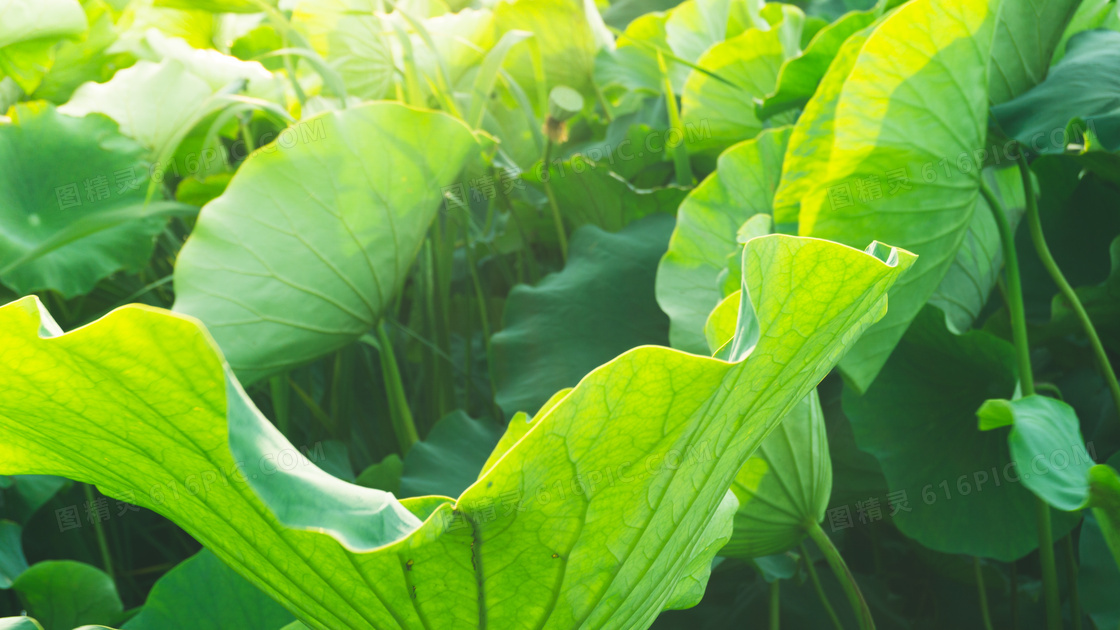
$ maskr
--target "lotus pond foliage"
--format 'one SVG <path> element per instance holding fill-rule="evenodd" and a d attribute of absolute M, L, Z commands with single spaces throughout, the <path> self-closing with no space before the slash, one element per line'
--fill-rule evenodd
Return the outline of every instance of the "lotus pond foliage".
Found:
<path fill-rule="evenodd" d="M 726 629 L 1120 629 L 1120 56 L 1120 6 L 1107 0 L 0 0 L 0 630 Z"/>

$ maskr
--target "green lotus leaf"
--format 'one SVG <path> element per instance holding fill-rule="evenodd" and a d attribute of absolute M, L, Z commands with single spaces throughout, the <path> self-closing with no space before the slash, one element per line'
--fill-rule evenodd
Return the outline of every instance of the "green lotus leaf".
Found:
<path fill-rule="evenodd" d="M 1120 17 L 1117 13 L 1114 0 L 1082 0 L 1070 20 L 1054 52 L 1051 65 L 1058 63 L 1064 56 L 1068 41 L 1072 36 L 1084 31 L 1102 28 L 1110 28 L 1116 31 L 1117 21 Z"/>
<path fill-rule="evenodd" d="M 927 302 L 945 312 L 947 326 L 955 333 L 960 334 L 970 329 L 981 313 L 999 279 L 1003 260 L 1002 246 L 994 217 L 986 200 L 980 198 L 971 219 L 969 227 L 954 259 L 938 287 Z M 1013 230 L 1016 228 L 1025 210 L 1025 199 L 1019 171 L 1014 167 L 994 170 L 990 167 L 985 169 L 993 191 L 999 200 Z"/>
<path fill-rule="evenodd" d="M 114 7 L 105 0 L 87 0 L 82 4 L 90 27 L 83 36 L 75 40 L 65 40 L 56 45 L 54 51 L 54 63 L 39 85 L 32 94 L 33 98 L 47 100 L 57 104 L 66 102 L 81 84 L 92 81 L 107 82 L 116 70 L 130 65 L 135 60 L 126 53 L 108 51 L 118 38 L 117 15 Z"/>
<path fill-rule="evenodd" d="M 1034 476 L 1013 459 L 1005 431 L 978 432 L 975 411 L 991 396 L 1011 396 L 1016 387 L 1014 348 L 1007 342 L 980 330 L 957 336 L 947 330 L 942 312 L 927 306 L 911 325 L 875 383 L 862 396 L 845 387 L 842 403 L 859 447 L 875 456 L 886 478 L 893 506 L 885 513 L 902 533 L 939 552 L 974 555 L 1008 561 L 1020 558 L 1037 547 L 1035 498 L 1026 485 Z M 1053 512 L 1055 538 L 1071 528 L 1078 518 L 1063 513 Z"/>
<path fill-rule="evenodd" d="M 1089 473 L 1093 461 L 1086 451 L 1075 411 L 1067 403 L 1036 394 L 1013 400 L 995 399 L 986 401 L 977 411 L 981 430 L 1012 426 L 1007 437 L 1012 458 L 1022 478 L 1022 484 L 1052 506 L 1062 511 L 1074 511 L 1082 508 L 1089 496 Z"/>
<path fill-rule="evenodd" d="M 131 67 L 118 72 L 107 83 L 86 83 L 79 87 L 69 101 L 58 108 L 61 113 L 79 117 L 94 113 L 104 114 L 118 123 L 122 133 L 134 139 L 156 156 L 166 151 L 173 151 L 180 138 L 202 117 L 218 108 L 217 103 L 208 100 L 216 91 L 206 81 L 192 73 L 179 61 L 169 59 L 158 63 L 142 61 Z"/>
<path fill-rule="evenodd" d="M 497 392 L 495 400 L 509 418 L 519 410 L 534 414 L 557 390 L 573 386 L 590 371 L 631 348 L 643 345 L 667 345 L 669 324 L 654 297 L 654 269 L 667 244 L 674 222 L 670 216 L 655 216 L 635 222 L 613 234 L 589 225 L 574 231 L 568 260 L 563 270 L 541 280 L 536 286 L 517 286 L 508 294 L 501 331 L 492 336 L 491 370 Z"/>
<path fill-rule="evenodd" d="M 863 45 L 874 26 L 874 24 L 852 34 L 842 45 L 832 61 L 816 92 L 806 105 L 794 127 L 789 140 L 789 149 L 783 162 L 780 182 L 773 196 L 773 214 L 775 222 L 781 224 L 796 224 L 801 202 L 820 178 L 825 177 L 828 166 L 828 158 L 831 152 L 836 110 L 844 83 L 852 71 Z"/>
<path fill-rule="evenodd" d="M 862 391 L 872 382 L 909 323 L 939 285 L 967 231 L 979 193 L 979 166 L 973 163 L 972 153 L 985 147 L 988 109 L 987 70 L 998 2 L 977 0 L 916 0 L 900 7 L 880 24 L 866 40 L 837 100 L 825 175 L 811 177 L 807 194 L 800 200 L 799 233 L 862 247 L 874 239 L 903 243 L 920 256 L 914 270 L 893 289 L 890 313 L 861 339 L 840 365 L 853 386 Z"/>
<path fill-rule="evenodd" d="M 674 93 L 681 94 L 687 79 L 692 71 L 689 65 L 673 60 L 674 56 L 694 65 L 710 47 L 742 32 L 730 31 L 733 9 L 740 9 L 741 2 L 729 0 L 687 0 L 664 12 L 647 13 L 632 21 L 618 39 L 616 50 L 601 50 L 595 62 L 595 83 L 602 87 L 618 85 L 628 90 L 640 90 L 656 94 L 662 93 L 662 78 L 657 59 L 658 50 L 664 55 Z M 749 25 L 752 20 L 748 15 L 742 21 Z"/>
<path fill-rule="evenodd" d="M 1065 129 L 1072 118 L 1080 118 L 1083 123 L 1082 132 L 1089 131 L 1107 152 L 1120 149 L 1120 108 L 1117 104 L 1117 95 L 1120 91 L 1120 80 L 1112 73 L 1101 73 L 1101 68 L 1112 68 L 1120 64 L 1120 32 L 1105 30 L 1092 30 L 1075 35 L 1069 41 L 1065 57 L 1051 69 L 1045 80 L 1016 98 L 992 107 L 992 114 L 1004 132 L 1035 152 L 1045 154 L 1065 153 L 1067 144 L 1081 142 L 1080 138 L 1071 136 Z"/>
<path fill-rule="evenodd" d="M 22 528 L 16 523 L 6 520 L 0 520 L 0 589 L 7 589 L 11 587 L 14 580 L 29 567 L 23 552 L 21 536 Z"/>
<path fill-rule="evenodd" d="M 737 142 L 753 138 L 762 130 L 763 125 L 756 115 L 754 101 L 763 97 L 774 89 L 781 64 L 786 58 L 782 40 L 783 29 L 776 27 L 766 31 L 752 28 L 739 35 L 714 45 L 701 56 L 697 63 L 707 71 L 692 70 L 681 93 L 681 118 L 684 123 L 696 126 L 707 123 L 712 131 L 709 138 L 689 146 L 689 153 L 708 152 L 717 153 Z M 719 79 L 707 72 L 715 73 Z"/>
<path fill-rule="evenodd" d="M 666 23 L 666 41 L 673 53 L 689 62 L 697 62 L 705 52 L 714 45 L 725 40 L 727 35 L 733 0 L 687 0 L 668 12 Z"/>
<path fill-rule="evenodd" d="M 1050 31 L 1062 31 L 1065 21 L 1048 24 L 1026 59 L 1007 49 L 1024 45 L 1006 31 L 1026 19 L 1037 24 L 1036 11 L 1066 15 L 1070 2 L 1003 3 L 977 0 L 926 0 L 906 4 L 883 20 L 862 44 L 850 70 L 842 53 L 828 74 L 838 73 L 831 82 L 827 78 L 810 104 L 817 101 L 815 112 L 806 111 L 793 140 L 776 207 L 791 208 L 799 203 L 799 233 L 861 246 L 874 239 L 901 243 L 920 255 L 918 266 L 893 291 L 891 313 L 861 340 L 840 366 L 856 390 L 864 390 L 876 376 L 908 324 L 942 282 L 970 228 L 979 195 L 980 167 L 986 154 L 988 100 L 1019 91 L 1029 80 L 1041 78 L 1033 54 L 1047 60 L 1058 40 Z M 777 212 L 779 222 L 790 218 L 792 209 Z M 858 34 L 844 46 L 857 46 Z M 989 74 L 1003 73 L 997 82 Z M 837 91 L 836 81 L 847 75 Z"/>
<path fill-rule="evenodd" d="M 507 0 L 494 5 L 494 22 L 499 35 L 514 30 L 526 31 L 535 34 L 529 45 L 512 48 L 504 65 L 538 106 L 545 107 L 539 95 L 546 95 L 554 86 L 563 85 L 576 90 L 589 97 L 595 94 L 592 79 L 596 56 L 600 49 L 596 25 L 602 22 L 593 2 L 571 0 Z M 539 47 L 545 82 L 538 85 L 529 46 Z M 536 84 L 537 90 L 529 89 Z"/>
<path fill-rule="evenodd" d="M 1115 466 L 1120 465 L 1120 457 L 1114 455 L 1107 464 L 1099 464 L 1092 467 L 1089 473 L 1089 497 L 1085 505 L 1092 508 L 1092 513 L 1096 518 L 1102 534 L 1116 564 L 1120 569 L 1120 475 Z"/>
<path fill-rule="evenodd" d="M 292 24 L 307 40 L 310 45 L 340 76 L 349 95 L 375 100 L 392 97 L 395 82 L 395 68 L 392 49 L 393 30 L 382 13 L 385 7 L 381 0 L 298 0 L 292 12 Z"/>
<path fill-rule="evenodd" d="M 779 71 L 774 88 L 765 98 L 759 112 L 760 116 L 765 119 L 792 108 L 801 107 L 813 96 L 833 61 L 848 38 L 869 26 L 878 19 L 883 11 L 877 7 L 871 10 L 850 12 L 817 32 L 800 55 L 784 61 Z"/>
<path fill-rule="evenodd" d="M 113 624 L 119 620 L 123 612 L 123 606 L 112 578 L 96 567 L 78 562 L 65 560 L 39 562 L 24 572 L 14 581 L 13 586 L 28 614 L 36 619 L 45 630 L 72 630 L 78 626 L 98 624 Z"/>
<path fill-rule="evenodd" d="M 7 519 L 25 525 L 35 512 L 65 488 L 71 485 L 70 481 L 60 477 L 45 475 L 20 475 L 8 477 L 0 475 L 0 487 L 4 501 L 0 505 L 0 518 Z"/>
<path fill-rule="evenodd" d="M 44 630 L 42 625 L 33 619 L 25 617 L 18 617 L 0 618 L 0 630 Z"/>
<path fill-rule="evenodd" d="M 144 149 L 117 131 L 116 125 L 103 117 L 72 118 L 43 103 L 19 104 L 12 109 L 12 124 L 0 124 L 0 162 L 7 165 L 0 174 L 0 281 L 22 294 L 51 288 L 68 298 L 90 292 L 98 281 L 120 270 L 139 271 L 147 264 L 154 246 L 153 237 L 161 231 L 167 219 L 156 206 L 144 207 L 148 165 L 143 159 Z"/>
<path fill-rule="evenodd" d="M 566 628 L 576 625 L 645 628 L 663 608 L 696 604 L 712 557 L 728 538 L 735 502 L 726 491 L 742 464 L 785 414 L 819 382 L 854 339 L 886 310 L 886 291 L 913 262 L 912 254 L 895 249 L 883 261 L 859 251 L 819 240 L 775 235 L 752 240 L 745 249 L 744 284 L 759 323 L 757 345 L 737 364 L 655 347 L 634 349 L 592 372 L 545 414 L 454 503 L 438 497 L 398 502 L 385 493 L 346 484 L 304 462 L 276 429 L 252 405 L 198 321 L 149 307 L 129 306 L 64 336 L 33 297 L 0 308 L 0 362 L 13 368 L 0 373 L 0 474 L 55 474 L 96 484 L 103 492 L 165 515 L 314 629 L 420 627 L 434 619 L 453 627 Z"/>
<path fill-rule="evenodd" d="M 53 62 L 53 49 L 60 39 L 81 34 L 88 26 L 81 4 L 76 0 L 2 0 L 0 4 L 0 79 L 11 77 L 25 93 L 33 93 Z"/>
<path fill-rule="evenodd" d="M 1024 0 L 1017 2 L 1003 2 L 1000 8 L 999 19 L 993 40 L 989 72 L 989 96 L 992 103 L 999 105 L 1017 97 L 1042 82 L 1051 66 L 1051 60 L 1068 25 L 1083 0 Z"/>
<path fill-rule="evenodd" d="M 1120 602 L 1115 595 L 1120 589 L 1120 567 L 1114 562 L 1100 525 L 1092 514 L 1086 514 L 1079 536 L 1079 550 L 1078 583 L 1082 605 L 1099 628 L 1120 628 Z"/>
<path fill-rule="evenodd" d="M 157 61 L 171 59 L 179 62 L 192 74 L 204 80 L 210 87 L 213 92 L 218 92 L 239 81 L 245 81 L 244 92 L 251 96 L 284 104 L 283 79 L 269 72 L 259 61 L 245 61 L 209 48 L 202 49 L 193 47 L 182 38 L 166 36 L 156 29 L 146 34 L 145 42 Z"/>
<path fill-rule="evenodd" d="M 139 613 L 122 626 L 120 630 L 223 630 L 231 627 L 240 630 L 274 630 L 291 621 L 293 615 L 225 565 L 211 552 L 204 549 L 175 567 L 156 582 Z"/>
<path fill-rule="evenodd" d="M 815 388 L 807 397 L 797 404 L 747 461 L 736 476 L 732 489 L 739 501 L 732 537 L 719 554 L 730 557 L 753 558 L 781 553 L 798 545 L 805 538 L 807 529 L 825 517 L 832 485 L 832 472 L 823 413 Z"/>
<path fill-rule="evenodd" d="M 720 156 L 717 169 L 687 196 L 678 210 L 677 224 L 669 243 L 669 248 L 658 266 L 656 287 L 658 303 L 670 319 L 670 341 L 674 348 L 695 353 L 708 353 L 703 327 L 710 312 L 723 298 L 720 277 L 728 265 L 728 256 L 737 256 L 741 249 L 736 237 L 741 226 L 755 214 L 771 212 L 773 196 L 782 170 L 782 163 L 790 133 L 790 127 L 764 131 L 756 138 L 731 147 Z"/>
<path fill-rule="evenodd" d="M 371 329 L 399 289 L 441 203 L 441 190 L 452 185 L 477 144 L 465 124 L 444 114 L 417 110 L 395 103 L 374 103 L 305 120 L 283 133 L 275 143 L 248 157 L 224 193 L 204 208 L 195 229 L 180 254 L 175 269 L 175 310 L 200 318 L 211 331 L 234 370 L 244 382 L 306 362 L 349 343 Z M 442 147 L 439 153 L 427 150 L 435 143 Z"/>
<path fill-rule="evenodd" d="M 580 155 L 549 166 L 548 177 L 560 211 L 566 222 L 574 227 L 593 225 L 610 232 L 617 232 L 628 224 L 653 214 L 675 212 L 689 191 L 676 185 L 649 189 L 638 189 L 603 162 L 592 162 Z M 525 177 L 536 187 L 543 189 L 540 178 L 543 168 L 539 167 Z"/>
<path fill-rule="evenodd" d="M 404 459 L 400 482 L 399 497 L 433 496 L 456 497 L 476 481 L 488 457 L 500 439 L 501 430 L 493 421 L 473 419 L 461 410 L 456 410 L 441 418 L 423 440 L 413 445 Z"/>
<path fill-rule="evenodd" d="M 630 91 L 643 91 L 647 93 L 660 94 L 662 89 L 661 74 L 657 63 L 656 50 L 670 51 L 666 35 L 666 23 L 669 13 L 656 12 L 643 15 L 631 22 L 619 37 L 615 49 L 603 48 L 596 56 L 593 73 L 595 84 L 605 90 L 610 87 L 617 86 Z M 672 64 L 668 69 L 675 90 L 682 88 L 690 68 L 681 64 Z"/>

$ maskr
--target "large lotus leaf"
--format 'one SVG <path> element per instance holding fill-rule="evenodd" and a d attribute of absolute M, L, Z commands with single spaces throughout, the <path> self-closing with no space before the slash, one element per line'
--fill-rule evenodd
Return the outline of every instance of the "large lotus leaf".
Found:
<path fill-rule="evenodd" d="M 38 620 L 45 630 L 70 630 L 86 624 L 115 624 L 123 614 L 123 606 L 112 578 L 99 569 L 87 564 L 68 561 L 46 561 L 35 564 L 16 579 L 13 586 L 28 614 Z"/>
<path fill-rule="evenodd" d="M 122 630 L 223 630 L 231 627 L 240 630 L 274 630 L 292 621 L 292 615 L 262 592 L 221 562 L 213 553 L 205 549 L 181 563 L 157 581 L 139 613 L 122 626 Z"/>
<path fill-rule="evenodd" d="M 759 323 L 758 344 L 746 359 L 736 364 L 652 346 L 631 351 L 592 372 L 546 414 L 453 505 L 439 498 L 406 500 L 415 517 L 387 494 L 344 483 L 303 462 L 276 429 L 253 407 L 197 321 L 147 307 L 129 306 L 64 336 L 33 297 L 0 308 L 0 388 L 0 474 L 57 474 L 97 484 L 105 493 L 154 510 L 174 520 L 228 564 L 317 630 L 342 628 L 421 627 L 437 618 L 445 626 L 518 628 L 647 627 L 663 607 L 695 604 L 710 560 L 729 534 L 734 504 L 726 492 L 740 466 L 776 424 L 826 374 L 848 345 L 886 310 L 886 291 L 914 260 L 908 252 L 892 251 L 885 262 L 861 252 L 821 240 L 771 236 L 752 240 L 745 250 L 744 283 Z"/>
<path fill-rule="evenodd" d="M 708 353 L 703 327 L 709 314 L 724 297 L 720 281 L 721 274 L 728 266 L 728 256 L 735 256 L 742 248 L 736 237 L 741 226 L 754 215 L 771 212 L 774 191 L 777 186 L 790 133 L 790 127 L 765 131 L 756 138 L 731 147 L 719 157 L 717 169 L 688 195 L 678 210 L 677 225 L 670 240 L 669 248 L 659 264 L 656 285 L 658 303 L 671 320 L 670 338 L 673 348 L 695 353 Z"/>
<path fill-rule="evenodd" d="M 943 552 L 975 555 L 1009 561 L 1022 557 L 1037 547 L 1035 498 L 1025 485 L 1031 471 L 1016 468 L 1008 446 L 1006 431 L 982 432 L 977 429 L 976 411 L 988 398 L 1012 395 L 1016 386 L 1014 348 L 1007 342 L 980 330 L 957 336 L 947 330 L 941 312 L 928 306 L 914 321 L 875 382 L 862 397 L 846 387 L 842 401 L 859 447 L 877 457 L 895 500 L 893 523 L 905 534 L 932 549 Z M 1076 517 L 1054 511 L 1055 538 L 1076 524 Z M 1069 450 L 1069 443 L 1055 446 Z"/>
<path fill-rule="evenodd" d="M 944 312 L 949 329 L 958 334 L 968 330 L 979 316 L 999 278 L 1003 260 L 1002 246 L 995 219 L 985 199 L 980 198 L 972 216 L 968 230 L 950 266 L 938 287 L 927 301 Z M 986 176 L 993 183 L 991 187 L 999 200 L 1013 230 L 1018 224 L 1025 210 L 1025 198 L 1018 168 L 1012 167 L 994 171 Z"/>
<path fill-rule="evenodd" d="M 784 159 L 780 181 L 773 197 L 773 213 L 775 222 L 781 224 L 793 224 L 797 222 L 801 202 L 818 180 L 826 175 L 829 155 L 832 149 L 832 140 L 836 111 L 844 84 L 852 70 L 864 43 L 875 26 L 870 26 L 849 36 L 837 52 L 817 90 L 807 104 L 793 129 L 789 142 L 789 149 Z"/>
<path fill-rule="evenodd" d="M 1066 28 L 1080 5 L 1082 0 L 1016 0 L 1002 3 L 992 46 L 989 73 L 989 96 L 992 103 L 997 105 L 1013 99 L 1043 81 L 1051 65 L 1051 60 Z"/>
<path fill-rule="evenodd" d="M 60 112 L 74 116 L 85 116 L 91 113 L 105 114 L 119 124 L 121 132 L 139 142 L 155 156 L 174 149 L 175 141 L 207 113 L 218 107 L 209 99 L 216 91 L 206 81 L 192 73 L 180 62 L 173 59 L 167 59 L 161 62 L 140 61 L 132 67 L 119 71 L 107 83 L 86 83 L 79 87 L 69 101 L 59 108 Z"/>
<path fill-rule="evenodd" d="M 533 99 L 537 98 L 538 88 L 542 94 L 558 85 L 564 85 L 590 96 L 595 95 L 592 80 L 596 56 L 600 48 L 592 20 L 599 20 L 598 14 L 592 15 L 587 14 L 588 3 L 571 0 L 506 0 L 494 6 L 494 21 L 499 35 L 514 30 L 529 31 L 535 35 L 529 44 L 512 48 L 504 66 Z M 537 84 L 530 51 L 531 46 L 539 47 L 546 83 L 536 89 L 531 88 Z M 589 7 L 594 12 L 594 2 Z"/>
<path fill-rule="evenodd" d="M 1074 35 L 1069 41 L 1065 57 L 1051 69 L 1046 80 L 1014 99 L 992 108 L 992 113 L 1004 132 L 1039 153 L 1059 154 L 1065 152 L 1067 142 L 1080 141 L 1065 134 L 1067 124 L 1075 117 L 1080 118 L 1103 148 L 1109 151 L 1120 149 L 1120 79 L 1115 72 L 1101 72 L 1102 68 L 1120 67 L 1120 32 L 1108 30 L 1093 30 Z"/>
<path fill-rule="evenodd" d="M 154 247 L 154 238 L 166 221 L 141 207 L 144 202 L 148 168 L 142 147 L 119 133 L 113 122 L 97 115 L 80 119 L 61 114 L 51 106 L 31 103 L 18 105 L 12 111 L 12 124 L 0 124 L 0 214 L 0 281 L 22 294 L 51 288 L 68 298 L 90 292 L 98 281 L 122 269 L 139 270 L 146 265 Z M 86 225 L 134 210 L 136 218 L 105 229 L 79 234 L 72 232 Z M 67 232 L 75 236 L 63 244 L 56 240 Z"/>
<path fill-rule="evenodd" d="M 637 189 L 603 162 L 592 162 L 578 156 L 549 166 L 548 177 L 560 211 L 567 224 L 577 227 L 589 224 L 615 233 L 626 225 L 650 215 L 664 213 L 674 213 L 689 191 L 676 185 L 650 189 Z M 534 186 L 543 189 L 543 185 L 537 176 L 537 171 L 525 176 Z"/>
<path fill-rule="evenodd" d="M 33 93 L 53 61 L 53 47 L 61 38 L 78 35 L 87 29 L 87 21 L 81 5 L 77 0 L 0 0 L 0 79 L 9 76 L 27 93 Z"/>
<path fill-rule="evenodd" d="M 657 216 L 638 221 L 613 234 L 588 225 L 574 232 L 568 260 L 563 270 L 545 278 L 535 286 L 515 286 L 506 301 L 503 329 L 492 337 L 491 367 L 499 405 L 510 418 L 517 411 L 535 413 L 557 390 L 574 385 L 597 366 L 630 349 L 642 345 L 665 345 L 668 340 L 668 321 L 654 297 L 654 268 L 666 248 L 674 223 L 670 216 Z"/>
<path fill-rule="evenodd" d="M 681 94 L 681 117 L 685 124 L 699 125 L 705 123 L 711 127 L 711 136 L 688 147 L 690 153 L 708 151 L 716 153 L 734 143 L 754 137 L 762 130 L 762 124 L 755 112 L 754 101 L 770 93 L 775 87 L 779 70 L 786 57 L 783 48 L 781 27 L 766 31 L 752 28 L 741 34 L 714 45 L 703 54 L 697 63 L 707 71 L 692 70 Z"/>
<path fill-rule="evenodd" d="M 762 443 L 737 474 L 732 489 L 739 501 L 732 537 L 719 554 L 730 557 L 755 558 L 784 552 L 796 546 L 804 539 L 807 529 L 824 518 L 828 504 L 832 485 L 832 473 L 824 417 L 815 389 L 794 408 Z"/>
<path fill-rule="evenodd" d="M 176 310 L 200 318 L 212 332 L 238 376 L 248 382 L 272 372 L 303 363 L 342 346 L 368 331 L 397 293 L 441 203 L 442 189 L 452 184 L 477 144 L 467 126 L 445 114 L 417 110 L 395 103 L 375 103 L 309 118 L 291 129 L 290 145 L 283 138 L 247 159 L 224 193 L 202 209 L 199 221 L 180 254 L 175 270 Z"/>
<path fill-rule="evenodd" d="M 395 70 L 391 40 L 393 29 L 386 21 L 384 15 L 375 14 L 385 9 L 383 0 L 298 0 L 292 13 L 292 23 L 307 39 L 312 48 L 325 59 L 339 75 L 345 84 L 348 94 L 366 99 L 389 98 L 393 93 Z"/>
<path fill-rule="evenodd" d="M 0 520 L 0 589 L 7 589 L 11 587 L 14 579 L 27 570 L 28 565 L 23 552 L 21 536 L 22 528 L 12 521 Z"/>
<path fill-rule="evenodd" d="M 767 95 L 759 112 L 765 119 L 786 110 L 803 106 L 812 97 L 833 61 L 848 38 L 869 26 L 881 15 L 882 11 L 877 8 L 872 10 L 851 12 L 817 32 L 800 55 L 784 62 L 780 68 L 772 94 Z"/>
<path fill-rule="evenodd" d="M 1021 474 L 1023 485 L 1055 508 L 1065 511 L 1079 510 L 1088 499 L 1090 487 L 1089 472 L 1094 464 L 1086 449 L 1078 418 L 1073 408 L 1064 402 L 1051 398 L 1034 394 L 1013 400 L 999 399 L 988 400 L 977 410 L 981 429 L 989 430 L 1011 426 L 1007 437 L 1012 458 Z"/>
<path fill-rule="evenodd" d="M 846 377 L 860 391 L 870 385 L 908 325 L 940 283 L 967 232 L 979 193 L 979 165 L 973 162 L 974 151 L 982 150 L 986 142 L 988 103 L 988 62 L 998 0 L 916 0 L 900 7 L 875 28 L 862 47 L 836 103 L 830 151 L 818 160 L 828 159 L 824 175 L 812 177 L 799 210 L 799 233 L 862 247 L 873 240 L 902 243 L 920 256 L 913 271 L 892 289 L 890 313 L 858 342 L 840 365 Z"/>

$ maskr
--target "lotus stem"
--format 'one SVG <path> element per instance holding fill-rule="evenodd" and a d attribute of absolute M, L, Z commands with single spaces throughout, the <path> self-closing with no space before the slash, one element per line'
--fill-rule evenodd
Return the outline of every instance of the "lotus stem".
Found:
<path fill-rule="evenodd" d="M 104 570 L 111 580 L 115 582 L 114 568 L 112 558 L 104 528 L 100 520 L 96 518 L 90 518 L 94 527 L 97 542 Z M 87 504 L 92 509 L 95 499 L 91 485 L 87 484 L 82 484 Z"/>
<path fill-rule="evenodd" d="M 770 584 L 769 621 L 769 630 L 780 630 L 780 579 L 775 578 Z"/>
<path fill-rule="evenodd" d="M 553 139 L 547 138 L 542 160 L 543 167 L 541 180 L 548 199 L 563 260 L 566 264 L 568 255 L 568 247 L 567 238 L 557 201 L 553 192 L 551 185 L 550 161 L 553 145 Z"/>
<path fill-rule="evenodd" d="M 1012 325 L 1013 339 L 1019 366 L 1021 387 L 1024 397 L 1035 394 L 1020 275 L 1012 230 L 999 200 L 981 176 L 980 190 L 988 204 L 998 227 L 1002 246 L 1007 278 L 1007 299 Z M 1035 501 L 1040 563 L 1044 588 L 1048 630 L 1061 630 L 1061 615 L 1049 509 L 1048 504 L 1036 496 Z M 1028 185 L 1027 196 L 1031 196 Z M 1029 173 L 1024 176 L 1029 180 Z"/>
<path fill-rule="evenodd" d="M 1064 537 L 1067 572 L 1067 586 L 1069 593 L 1070 610 L 1073 626 L 1073 630 L 1082 630 L 1082 611 L 1080 603 L 1078 584 L 1078 567 L 1072 539 L 1072 534 L 1068 534 Z"/>
<path fill-rule="evenodd" d="M 837 549 L 818 523 L 812 522 L 808 527 L 808 534 L 821 550 L 845 592 L 849 600 L 858 623 L 861 630 L 874 630 L 875 625 L 867 603 L 860 590 L 852 574 Z"/>
<path fill-rule="evenodd" d="M 400 446 L 402 456 L 407 454 L 413 445 L 419 441 L 418 435 L 408 403 L 400 373 L 393 349 L 392 342 L 385 330 L 384 323 L 380 322 L 377 327 L 377 335 L 383 377 L 388 397 L 392 425 Z"/>
<path fill-rule="evenodd" d="M 978 596 L 982 620 L 985 630 L 994 630 L 991 620 L 987 595 L 983 577 L 982 568 L 979 557 L 973 556 L 974 569 L 978 592 Z"/>
<path fill-rule="evenodd" d="M 825 610 L 832 622 L 835 630 L 844 630 L 838 616 L 827 597 L 823 589 L 812 560 L 809 555 L 806 545 L 802 542 L 800 545 L 801 554 L 806 563 L 806 567 L 815 590 Z"/>
<path fill-rule="evenodd" d="M 1036 198 L 1034 194 L 1030 168 L 1026 161 L 1021 151 L 1018 162 L 1026 198 L 1026 217 L 1031 238 L 1039 258 L 1059 290 L 1074 312 L 1089 341 L 1099 367 L 1110 390 L 1118 414 L 1120 414 L 1120 383 L 1110 363 L 1098 334 L 1086 310 L 1072 287 L 1061 272 L 1046 243 L 1042 227 Z"/>

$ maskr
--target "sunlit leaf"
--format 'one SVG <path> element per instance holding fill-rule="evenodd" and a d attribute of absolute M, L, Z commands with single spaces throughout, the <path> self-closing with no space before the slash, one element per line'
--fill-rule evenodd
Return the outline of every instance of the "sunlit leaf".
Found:
<path fill-rule="evenodd" d="M 774 191 L 778 183 L 790 128 L 766 131 L 758 137 L 733 146 L 720 156 L 717 170 L 692 191 L 679 207 L 677 224 L 667 252 L 659 265 L 657 279 L 657 301 L 671 320 L 670 339 L 673 347 L 690 352 L 707 353 L 704 325 L 709 313 L 724 296 L 719 276 L 728 267 L 728 256 L 738 257 L 741 247 L 735 236 L 743 223 L 756 214 L 771 212 Z"/>
<path fill-rule="evenodd" d="M 399 289 L 442 200 L 442 190 L 452 185 L 477 143 L 465 125 L 447 115 L 416 110 L 394 103 L 376 103 L 306 119 L 282 134 L 276 142 L 248 158 L 223 194 L 205 207 L 175 267 L 176 310 L 200 318 L 212 332 L 238 376 L 247 382 L 281 369 L 296 366 L 342 346 L 370 330 Z M 435 143 L 442 148 L 438 153 L 426 149 Z"/>
<path fill-rule="evenodd" d="M 63 336 L 33 297 L 0 308 L 0 360 L 13 368 L 0 374 L 0 474 L 53 473 L 97 484 L 105 493 L 163 513 L 314 628 L 421 627 L 424 619 L 440 619 L 456 627 L 565 628 L 580 624 L 646 628 L 663 608 L 693 605 L 699 599 L 711 559 L 729 535 L 734 502 L 726 491 L 744 461 L 784 415 L 816 385 L 855 338 L 886 310 L 885 292 L 914 259 L 898 249 L 879 258 L 820 240 L 768 235 L 746 245 L 744 283 L 759 324 L 757 345 L 743 361 L 732 363 L 655 347 L 636 348 L 594 371 L 562 399 L 453 504 L 440 498 L 406 500 L 403 506 L 387 494 L 346 484 L 299 460 L 298 453 L 250 403 L 196 320 L 134 305 Z"/>

